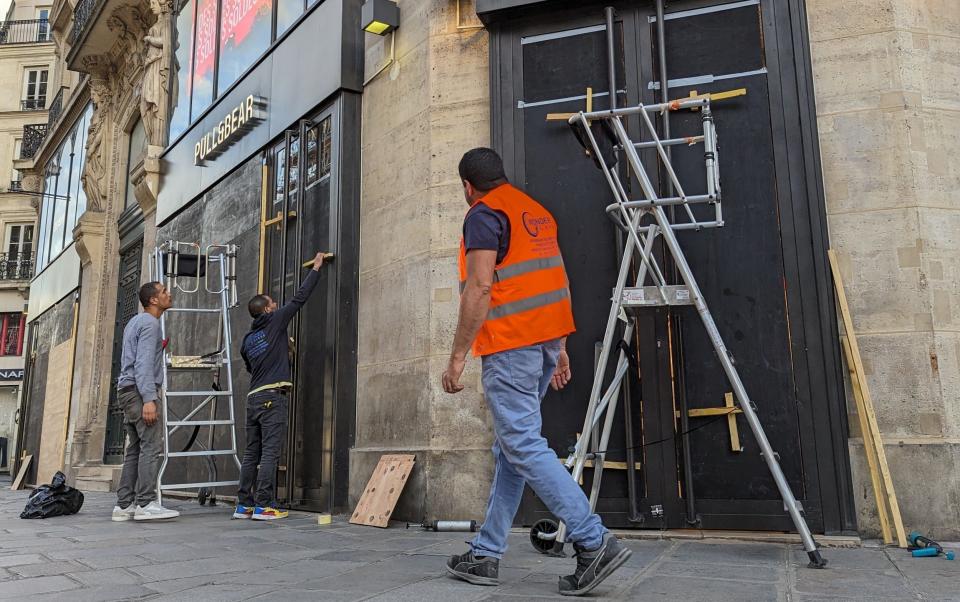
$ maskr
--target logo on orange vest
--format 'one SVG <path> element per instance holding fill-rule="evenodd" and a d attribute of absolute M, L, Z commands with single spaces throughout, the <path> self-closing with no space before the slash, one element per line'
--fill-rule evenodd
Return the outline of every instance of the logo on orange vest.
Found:
<path fill-rule="evenodd" d="M 542 226 L 545 230 L 549 226 L 552 220 L 548 217 L 535 217 L 526 212 L 522 212 L 522 222 L 525 229 L 532 237 L 537 237 L 540 233 Z"/>

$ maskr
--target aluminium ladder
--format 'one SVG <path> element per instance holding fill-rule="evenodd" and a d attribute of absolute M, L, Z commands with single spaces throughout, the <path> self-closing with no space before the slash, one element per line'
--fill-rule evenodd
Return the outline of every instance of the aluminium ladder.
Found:
<path fill-rule="evenodd" d="M 811 568 L 823 568 L 826 564 L 802 515 L 803 509 L 793 494 L 757 416 L 755 404 L 748 395 L 729 351 L 726 347 L 675 234 L 679 230 L 697 231 L 723 226 L 716 131 L 714 126 L 710 95 L 653 104 L 572 114 L 568 121 L 585 152 L 602 172 L 615 200 L 605 210 L 626 235 L 625 245 L 582 430 L 572 453 L 565 461 L 575 482 L 579 482 L 587 459 L 594 461 L 594 476 L 589 500 L 591 510 L 595 509 L 601 483 L 604 461 L 620 391 L 628 370 L 628 358 L 619 341 L 630 341 L 635 327 L 633 317 L 642 308 L 664 306 L 693 306 L 697 311 L 732 388 L 736 399 L 759 445 L 762 456 L 771 474 L 808 555 Z M 680 145 L 690 146 L 703 144 L 706 185 L 706 194 L 687 195 L 672 166 L 667 148 Z M 700 110 L 703 131 L 695 136 L 660 139 L 651 116 L 680 110 Z M 675 196 L 659 197 L 639 153 L 644 150 L 655 151 L 661 167 L 672 185 Z M 661 237 L 681 279 L 680 284 L 669 283 L 654 254 L 654 242 Z M 643 193 L 640 199 L 630 199 L 619 172 L 621 155 L 625 157 L 630 171 L 637 180 Z M 531 538 L 554 541 L 554 552 L 562 550 L 566 527 L 561 523 L 554 533 L 531 532 Z M 642 130 L 650 137 L 635 143 L 630 137 L 623 119 L 638 116 Z M 620 349 L 611 383 L 604 388 L 605 375 L 611 354 Z"/>
<path fill-rule="evenodd" d="M 217 478 L 216 456 L 231 456 L 239 472 L 240 464 L 237 453 L 229 309 L 237 305 L 236 270 L 237 245 L 207 245 L 203 254 L 198 243 L 167 241 L 157 247 L 151 267 L 151 275 L 165 284 L 169 290 L 189 294 L 206 294 L 216 299 L 216 307 L 170 307 L 160 318 L 162 336 L 167 342 L 168 314 L 195 314 L 200 318 L 217 316 L 216 351 L 198 356 L 177 356 L 172 353 L 169 345 L 165 344 L 163 352 L 163 383 L 164 401 L 162 408 L 164 457 L 157 478 L 158 500 L 162 501 L 162 492 L 173 490 L 198 489 L 199 500 L 202 505 L 208 497 L 215 504 L 212 488 L 237 486 L 240 480 L 224 480 Z M 170 458 L 202 458 L 207 462 L 208 480 L 201 482 L 165 483 L 163 478 Z M 171 390 L 172 373 L 188 373 L 211 376 L 212 384 L 208 389 L 192 390 Z M 179 430 L 193 427 L 194 431 L 184 448 L 172 451 L 171 436 Z M 230 448 L 216 449 L 217 428 L 228 429 Z M 185 399 L 192 404 L 184 414 L 170 408 L 170 399 Z M 217 409 L 221 400 L 227 404 L 227 418 L 218 418 Z M 202 427 L 208 428 L 206 443 L 198 440 L 197 434 Z M 221 371 L 226 372 L 225 389 L 221 385 Z M 215 269 L 217 274 L 215 283 L 211 283 L 210 273 Z M 195 418 L 204 408 L 208 411 L 205 417 Z M 183 279 L 194 279 L 193 285 L 183 283 Z"/>

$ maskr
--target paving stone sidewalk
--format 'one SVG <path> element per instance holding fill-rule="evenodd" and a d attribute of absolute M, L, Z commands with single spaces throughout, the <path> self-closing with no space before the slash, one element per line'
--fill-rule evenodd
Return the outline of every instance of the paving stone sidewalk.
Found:
<path fill-rule="evenodd" d="M 571 572 L 574 560 L 549 558 L 534 552 L 523 533 L 512 535 L 511 548 L 501 565 L 502 586 L 477 587 L 446 577 L 442 565 L 449 555 L 463 551 L 466 534 L 435 534 L 394 527 L 386 530 L 350 526 L 342 518 L 327 526 L 317 526 L 315 514 L 292 513 L 289 519 L 268 523 L 231 520 L 228 506 L 202 507 L 195 502 L 170 500 L 169 505 L 183 512 L 181 518 L 164 523 L 113 523 L 108 518 L 115 499 L 111 494 L 89 493 L 81 514 L 44 520 L 19 520 L 28 492 L 10 492 L 8 482 L 0 479 L 0 599 L 80 601 L 133 600 L 204 600 L 433 601 L 508 601 L 556 599 L 557 576 Z M 691 601 L 747 600 L 960 600 L 960 561 L 910 558 L 904 551 L 874 547 L 824 550 L 831 568 L 821 571 L 808 570 L 804 551 L 797 545 L 719 541 L 653 541 L 628 541 L 634 553 L 629 563 L 594 591 L 591 600 L 655 600 L 667 598 Z"/>

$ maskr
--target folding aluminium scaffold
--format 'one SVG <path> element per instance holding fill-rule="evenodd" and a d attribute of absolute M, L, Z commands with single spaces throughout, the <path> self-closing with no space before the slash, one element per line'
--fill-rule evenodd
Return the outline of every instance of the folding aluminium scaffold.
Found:
<path fill-rule="evenodd" d="M 200 355 L 176 355 L 170 350 L 181 345 L 165 345 L 163 356 L 163 388 L 165 402 L 162 407 L 164 457 L 158 475 L 158 498 L 166 491 L 196 489 L 201 505 L 209 498 L 211 504 L 215 503 L 214 490 L 218 487 L 236 487 L 239 479 L 225 480 L 218 477 L 215 457 L 231 456 L 239 472 L 240 464 L 237 454 L 232 366 L 230 308 L 237 305 L 236 270 L 237 245 L 210 244 L 204 249 L 197 243 L 170 240 L 156 247 L 150 276 L 164 283 L 171 292 L 178 291 L 176 306 L 167 310 L 160 318 L 162 337 L 168 342 L 168 314 L 193 314 L 197 316 L 198 328 L 203 318 L 217 318 L 215 351 Z M 208 478 L 204 481 L 175 483 L 163 482 L 170 458 L 187 458 L 201 458 L 206 462 Z M 179 390 L 179 380 L 171 377 L 175 373 L 210 376 L 210 385 Z M 185 445 L 174 449 L 170 439 L 179 429 L 192 429 Z M 217 429 L 226 429 L 229 448 L 217 449 Z M 196 307 L 189 306 L 187 296 L 193 294 L 207 298 L 205 303 L 199 299 Z M 208 429 L 205 443 L 197 437 L 202 428 Z M 226 417 L 220 417 L 220 400 L 225 403 Z M 201 332 L 195 331 L 192 336 L 197 337 Z M 211 282 L 211 273 L 216 274 Z"/>
<path fill-rule="evenodd" d="M 662 306 L 694 306 L 733 390 L 739 411 L 743 413 L 757 441 L 761 453 L 806 550 L 812 569 L 826 566 L 803 516 L 802 506 L 794 496 L 780 466 L 778 456 L 768 440 L 731 355 L 720 334 L 675 233 L 682 230 L 700 231 L 723 226 L 717 140 L 710 95 L 652 104 L 572 114 L 568 121 L 587 154 L 601 171 L 616 201 L 605 208 L 625 235 L 623 254 L 593 381 L 584 424 L 572 454 L 565 461 L 575 481 L 580 481 L 587 460 L 592 460 L 594 469 L 590 500 L 591 510 L 596 507 L 613 420 L 623 383 L 628 371 L 628 357 L 620 342 L 631 340 L 634 328 L 633 316 L 641 309 Z M 687 195 L 673 167 L 667 148 L 679 145 L 703 145 L 706 193 Z M 684 110 L 699 110 L 703 131 L 694 136 L 660 139 L 651 115 Z M 673 191 L 673 196 L 660 197 L 639 154 L 642 150 L 654 151 Z M 679 276 L 679 283 L 670 283 L 654 253 L 656 239 L 661 238 Z M 620 157 L 625 158 L 630 172 L 637 180 L 643 196 L 631 199 L 620 175 Z M 556 532 L 531 532 L 531 539 L 554 540 L 554 551 L 562 550 L 566 528 L 561 524 Z M 625 119 L 637 116 L 645 137 L 635 143 L 628 132 Z M 620 349 L 611 381 L 605 385 L 608 361 Z"/>

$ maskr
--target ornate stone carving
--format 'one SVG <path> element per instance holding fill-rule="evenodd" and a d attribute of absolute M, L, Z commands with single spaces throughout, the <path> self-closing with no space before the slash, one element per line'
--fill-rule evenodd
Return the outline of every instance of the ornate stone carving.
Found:
<path fill-rule="evenodd" d="M 169 21 L 162 12 L 164 8 L 158 0 L 151 0 L 151 7 L 158 18 L 143 39 L 145 46 L 142 86 L 140 100 L 140 115 L 148 141 L 152 144 L 160 146 L 164 144 L 164 100 L 169 79 L 169 61 L 164 60 L 165 50 L 164 29 L 168 28 Z"/>
<path fill-rule="evenodd" d="M 109 99 L 110 95 L 109 82 L 104 78 L 96 76 L 90 78 L 89 83 L 90 91 L 94 106 L 89 128 L 85 151 L 84 171 L 81 179 L 91 209 L 95 211 L 103 210 L 106 205 L 104 182 L 106 176 L 103 157 L 103 145 L 105 133 L 103 129 L 104 114 L 110 109 Z"/>

